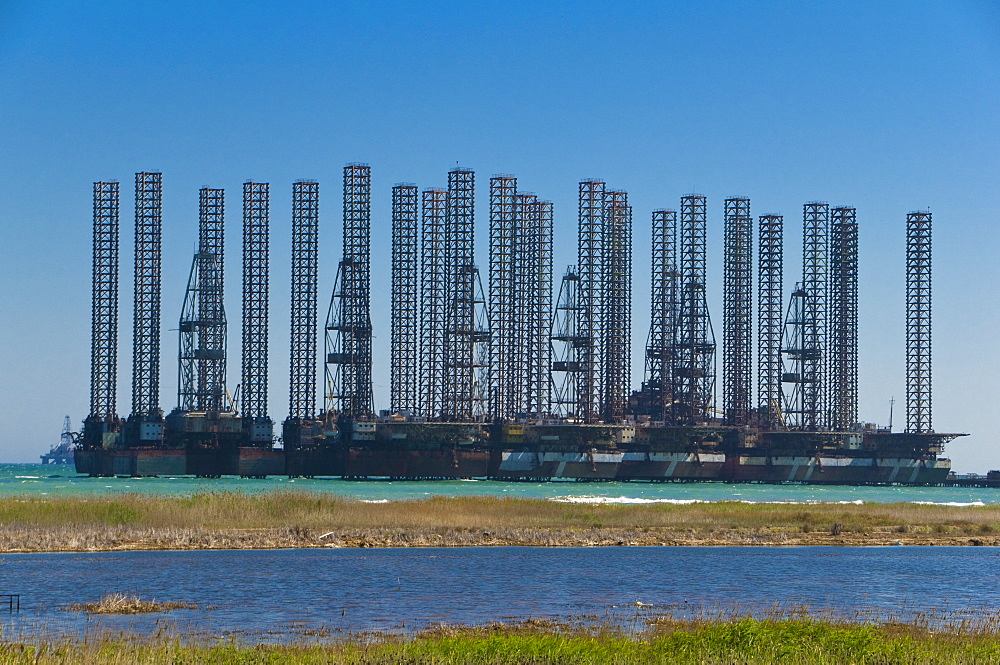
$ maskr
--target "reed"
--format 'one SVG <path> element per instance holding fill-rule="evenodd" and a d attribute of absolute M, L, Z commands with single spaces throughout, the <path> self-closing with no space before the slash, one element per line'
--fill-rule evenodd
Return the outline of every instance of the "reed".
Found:
<path fill-rule="evenodd" d="M 685 504 L 572 504 L 548 500 L 487 497 L 444 497 L 376 504 L 315 493 L 276 492 L 270 493 L 211 492 L 178 497 L 135 494 L 54 498 L 0 498 L 0 551 L 77 551 L 134 549 L 192 549 L 347 546 L 624 545 L 751 545 L 1000 544 L 1000 505 L 960 507 L 906 503 L 880 504 L 755 504 L 731 502 Z"/>
<path fill-rule="evenodd" d="M 781 663 L 937 663 L 942 665 L 1000 662 L 1000 639 L 994 629 L 929 631 L 924 625 L 858 624 L 806 618 L 758 619 L 744 617 L 726 621 L 659 622 L 630 634 L 604 625 L 569 626 L 550 622 L 529 622 L 514 625 L 494 624 L 478 627 L 440 627 L 411 636 L 368 634 L 335 639 L 302 639 L 283 645 L 255 644 L 251 642 L 198 638 L 162 631 L 152 636 L 113 633 L 25 641 L 5 640 L 0 646 L 0 663 L 171 663 L 336 663 L 359 665 L 452 663 L 474 665 L 514 665 L 541 663 L 645 665 L 655 663 L 744 663 L 750 665 Z"/>
<path fill-rule="evenodd" d="M 113 593 L 103 596 L 99 601 L 92 603 L 76 603 L 65 607 L 67 611 L 85 612 L 91 614 L 105 614 L 124 615 L 165 612 L 177 609 L 197 609 L 196 604 L 185 602 L 162 602 L 154 600 L 144 600 L 132 595 L 120 593 Z"/>

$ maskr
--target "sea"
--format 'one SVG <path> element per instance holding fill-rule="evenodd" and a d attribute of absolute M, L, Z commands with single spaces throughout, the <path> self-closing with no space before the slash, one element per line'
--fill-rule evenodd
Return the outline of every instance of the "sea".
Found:
<path fill-rule="evenodd" d="M 962 506 L 975 506 L 1000 503 L 1000 489 L 986 488 L 875 486 L 858 487 L 782 484 L 681 483 L 552 481 L 546 482 L 518 482 L 475 480 L 420 481 L 377 480 L 363 481 L 317 478 L 311 479 L 276 476 L 263 479 L 244 479 L 233 477 L 209 479 L 186 476 L 143 478 L 93 478 L 77 475 L 70 465 L 0 464 L 0 496 L 42 496 L 49 497 L 131 493 L 181 496 L 207 492 L 242 492 L 249 493 L 283 491 L 324 493 L 357 500 L 378 502 L 421 499 L 433 496 L 504 496 L 586 503 L 684 503 L 730 501 L 757 503 L 883 503 L 906 502 Z"/>
<path fill-rule="evenodd" d="M 0 595 L 0 637 L 29 640 L 60 634 L 78 636 L 104 630 L 152 633 L 165 628 L 196 636 L 266 642 L 324 638 L 369 631 L 412 632 L 442 623 L 467 625 L 533 619 L 610 623 L 625 628 L 641 628 L 659 616 L 682 618 L 805 612 L 818 616 L 939 623 L 1000 620 L 1000 547 L 703 547 L 298 549 L 294 550 L 0 554 L 0 594 L 19 594 L 21 611 L 10 611 Z M 925 503 L 970 509 L 1000 502 L 1000 490 L 980 488 L 914 487 L 857 487 L 713 483 L 425 481 L 354 481 L 276 477 L 259 479 L 169 477 L 149 478 L 88 478 L 60 465 L 0 464 L 0 496 L 49 497 L 138 493 L 181 496 L 204 492 L 316 492 L 369 502 L 422 499 L 433 496 L 510 496 L 583 503 L 677 503 L 732 501 L 755 503 Z M 69 609 L 72 604 L 93 602 L 114 591 L 147 599 L 192 603 L 197 607 L 160 614 L 129 616 L 90 615 Z"/>

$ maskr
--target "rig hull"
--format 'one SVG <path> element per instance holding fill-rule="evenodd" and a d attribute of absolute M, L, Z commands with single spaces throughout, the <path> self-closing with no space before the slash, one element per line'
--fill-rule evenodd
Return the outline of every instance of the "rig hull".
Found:
<path fill-rule="evenodd" d="M 945 442 L 955 435 L 937 434 L 918 435 L 881 432 L 783 432 L 727 427 L 669 427 L 650 425 L 584 425 L 572 423 L 507 424 L 488 426 L 478 423 L 387 422 L 341 423 L 339 431 L 325 432 L 314 426 L 287 449 L 267 448 L 257 444 L 219 447 L 208 444 L 203 436 L 175 437 L 173 449 L 110 447 L 76 451 L 76 471 L 90 475 L 172 475 L 265 477 L 274 475 L 339 477 L 350 479 L 384 478 L 418 480 L 474 478 L 519 481 L 561 480 L 679 482 L 705 481 L 858 485 L 881 484 L 926 485 L 946 482 L 952 463 L 939 455 Z"/>

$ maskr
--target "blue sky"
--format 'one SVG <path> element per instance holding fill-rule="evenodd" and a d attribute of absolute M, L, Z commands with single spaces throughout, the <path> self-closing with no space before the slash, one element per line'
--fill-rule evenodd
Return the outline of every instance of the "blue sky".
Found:
<path fill-rule="evenodd" d="M 557 274 L 575 260 L 576 182 L 594 176 L 629 192 L 634 211 L 634 385 L 642 381 L 642 350 L 648 327 L 650 210 L 677 206 L 681 195 L 695 191 L 708 196 L 710 302 L 717 330 L 721 329 L 721 222 L 724 197 L 747 194 L 753 214 L 785 214 L 787 289 L 801 272 L 801 205 L 810 200 L 857 206 L 861 232 L 861 418 L 884 423 L 894 396 L 897 428 L 904 422 L 904 242 L 907 211 L 930 208 L 935 220 L 934 428 L 973 433 L 948 449 L 958 471 L 1000 469 L 1000 448 L 993 416 L 1000 377 L 996 348 L 1000 159 L 1000 9 L 985 1 L 793 3 L 393 3 L 85 3 L 0 1 L 0 223 L 4 261 L 0 262 L 0 461 L 31 461 L 54 441 L 66 413 L 79 423 L 88 411 L 89 361 L 91 184 L 97 179 L 122 181 L 122 243 L 120 412 L 130 405 L 132 177 L 139 169 L 164 172 L 163 407 L 176 403 L 176 325 L 196 235 L 198 187 L 208 185 L 227 189 L 227 275 L 233 386 L 238 382 L 240 187 L 246 178 L 272 183 L 271 414 L 279 422 L 287 413 L 289 226 L 292 181 L 308 177 L 321 182 L 321 300 L 328 300 L 340 239 L 340 171 L 345 162 L 368 162 L 373 168 L 373 246 L 376 404 L 388 406 L 389 188 L 400 180 L 438 187 L 456 162 L 477 169 L 477 260 L 486 269 L 486 185 L 492 173 L 514 173 L 522 188 L 554 201 Z"/>

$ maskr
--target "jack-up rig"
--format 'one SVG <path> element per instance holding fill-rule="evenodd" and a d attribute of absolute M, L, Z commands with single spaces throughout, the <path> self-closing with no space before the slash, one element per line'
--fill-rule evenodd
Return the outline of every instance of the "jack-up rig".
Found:
<path fill-rule="evenodd" d="M 841 483 L 846 484 L 936 484 L 946 480 L 951 462 L 941 456 L 946 442 L 962 434 L 936 433 L 931 426 L 931 213 L 922 210 L 906 216 L 906 428 L 900 432 L 858 421 L 858 224 L 855 208 L 810 201 L 803 206 L 803 273 L 785 300 L 784 218 L 770 213 L 757 218 L 756 268 L 749 197 L 727 198 L 723 206 L 724 240 L 721 401 L 717 408 L 717 344 L 707 297 L 707 200 L 697 193 L 681 197 L 679 208 L 652 211 L 651 309 L 643 380 L 638 391 L 632 387 L 632 210 L 627 193 L 590 177 L 579 182 L 577 256 L 556 288 L 553 279 L 553 204 L 519 188 L 516 176 L 499 174 L 489 179 L 489 272 L 484 280 L 474 257 L 475 172 L 459 166 L 449 171 L 445 188 L 398 184 L 391 191 L 390 408 L 375 414 L 372 386 L 371 256 L 371 168 L 355 162 L 344 167 L 342 247 L 321 341 L 319 311 L 319 183 L 305 179 L 292 184 L 291 324 L 289 409 L 278 438 L 268 410 L 270 184 L 247 181 L 243 188 L 241 379 L 236 391 L 227 385 L 227 319 L 224 307 L 224 190 L 205 188 L 199 192 L 198 248 L 193 257 L 179 323 L 177 408 L 164 416 L 159 395 L 161 298 L 162 174 L 145 172 L 135 175 L 135 281 L 131 412 L 124 420 L 117 412 L 119 244 L 119 183 L 94 183 L 91 407 L 74 457 L 77 471 L 91 475 L 308 476 L 427 479 L 458 478 Z M 317 385 L 322 385 L 322 407 L 317 409 Z"/>

